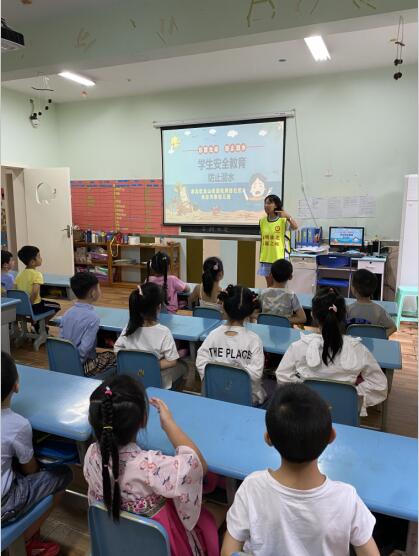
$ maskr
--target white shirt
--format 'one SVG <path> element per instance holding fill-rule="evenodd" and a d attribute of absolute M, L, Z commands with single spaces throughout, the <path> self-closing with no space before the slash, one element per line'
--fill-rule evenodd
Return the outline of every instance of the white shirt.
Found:
<path fill-rule="evenodd" d="M 205 367 L 207 363 L 214 363 L 223 365 L 227 365 L 245 370 L 249 374 L 252 384 L 252 394 L 253 402 L 260 404 L 265 400 L 266 394 L 261 384 L 264 364 L 264 357 L 262 341 L 255 333 L 241 326 L 220 325 L 209 334 L 197 352 L 196 362 L 196 366 L 202 380 L 204 379 L 205 371 Z M 227 333 L 233 333 L 231 336 Z"/>
<path fill-rule="evenodd" d="M 244 552 L 259 556 L 349 556 L 349 544 L 360 546 L 366 543 L 371 537 L 376 520 L 351 485 L 327 479 L 320 487 L 304 491 L 285 487 L 272 477 L 268 470 L 254 472 L 247 477 L 237 491 L 233 504 L 227 514 L 227 529 L 231 536 L 239 542 L 245 542 Z"/>
<path fill-rule="evenodd" d="M 367 415 L 366 408 L 383 402 L 387 396 L 387 378 L 370 352 L 362 343 L 361 338 L 343 336 L 343 346 L 340 352 L 335 355 L 334 361 L 326 366 L 322 359 L 323 339 L 321 334 L 301 334 L 301 339 L 291 344 L 284 355 L 276 371 L 276 376 L 278 384 L 293 382 L 302 382 L 306 379 L 316 379 L 331 380 L 355 384 L 360 373 L 364 381 L 356 386 L 358 395 L 363 397 L 361 416 Z"/>

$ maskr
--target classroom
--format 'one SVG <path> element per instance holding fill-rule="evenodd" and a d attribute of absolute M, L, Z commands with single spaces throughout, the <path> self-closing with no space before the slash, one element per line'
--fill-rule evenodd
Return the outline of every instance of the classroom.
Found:
<path fill-rule="evenodd" d="M 415 0 L 59 0 L 3 0 L 1 109 L 2 501 L 1 552 L 11 556 L 218 555 L 291 556 L 414 556 L 418 551 L 418 6 Z"/>

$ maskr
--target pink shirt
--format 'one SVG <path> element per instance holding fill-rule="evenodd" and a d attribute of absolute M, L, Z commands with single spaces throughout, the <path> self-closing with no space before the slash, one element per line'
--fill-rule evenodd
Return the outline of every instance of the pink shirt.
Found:
<path fill-rule="evenodd" d="M 178 308 L 178 303 L 177 294 L 184 291 L 187 287 L 187 284 L 175 276 L 173 275 L 167 275 L 167 301 L 168 299 L 167 308 L 168 312 L 175 313 Z M 157 284 L 163 287 L 164 281 L 164 276 L 150 276 L 149 281 Z"/>

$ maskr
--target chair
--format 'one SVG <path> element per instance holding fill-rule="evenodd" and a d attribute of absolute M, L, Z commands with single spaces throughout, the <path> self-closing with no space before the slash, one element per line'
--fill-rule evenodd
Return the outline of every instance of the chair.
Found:
<path fill-rule="evenodd" d="M 205 368 L 204 385 L 204 395 L 209 398 L 224 401 L 241 405 L 252 406 L 252 397 L 251 380 L 249 375 L 245 370 L 223 365 L 208 363 Z"/>
<path fill-rule="evenodd" d="M 32 305 L 28 294 L 21 290 L 9 290 L 6 295 L 10 298 L 18 299 L 20 302 L 16 307 L 16 314 L 18 322 L 21 324 L 20 331 L 17 335 L 17 343 L 21 338 L 24 342 L 27 339 L 34 339 L 33 346 L 36 351 L 38 351 L 40 346 L 45 342 L 48 336 L 46 329 L 46 319 L 54 315 L 55 311 L 51 310 L 35 315 L 33 311 Z M 28 322 L 34 324 L 39 323 L 39 332 L 29 332 L 28 327 Z"/>
<path fill-rule="evenodd" d="M 142 382 L 145 388 L 152 387 L 162 388 L 162 380 L 159 360 L 154 353 L 138 350 L 120 350 L 117 354 L 117 374 L 127 374 Z"/>
<path fill-rule="evenodd" d="M 400 328 L 400 322 L 414 322 L 418 323 L 418 288 L 413 286 L 398 286 L 396 296 L 396 301 L 398 306 L 398 310 L 396 320 L 396 324 L 398 331 Z M 414 297 L 416 301 L 416 314 L 408 313 L 403 314 L 403 308 L 405 299 L 409 297 Z"/>
<path fill-rule="evenodd" d="M 49 365 L 49 369 L 55 371 L 83 377 L 85 376 L 83 365 L 82 365 L 78 351 L 71 341 L 65 339 L 53 337 L 49 337 L 46 343 Z M 90 377 L 98 380 L 102 380 L 107 377 L 115 374 L 115 368 L 111 368 L 94 376 Z"/>
<path fill-rule="evenodd" d="M 217 309 L 208 307 L 202 307 L 198 306 L 193 308 L 193 317 L 209 318 L 218 320 L 222 320 L 222 316 L 221 312 Z"/>
<path fill-rule="evenodd" d="M 332 421 L 335 423 L 355 426 L 359 426 L 359 400 L 357 391 L 354 385 L 342 382 L 322 380 L 307 379 L 303 382 L 318 393 L 330 406 L 332 417 Z"/>
<path fill-rule="evenodd" d="M 1 526 L 1 550 L 4 551 L 8 548 L 10 556 L 26 555 L 25 542 L 23 536 L 24 532 L 44 514 L 46 513 L 51 506 L 53 501 L 53 496 L 49 495 L 34 506 L 25 514 L 16 520 Z"/>
<path fill-rule="evenodd" d="M 316 255 L 317 271 L 317 286 L 324 287 L 330 287 L 343 288 L 347 290 L 347 295 L 349 296 L 351 272 L 351 260 L 349 256 L 336 255 L 327 255 Z M 321 276 L 327 270 L 333 271 L 345 269 L 349 272 L 349 279 L 338 278 L 334 277 Z"/>
<path fill-rule="evenodd" d="M 106 509 L 103 504 L 95 502 L 89 508 L 88 518 L 91 543 L 91 556 L 131 556 L 135 554 L 147 556 L 170 556 L 170 546 L 167 533 L 163 526 L 154 520 L 124 511 L 120 512 L 120 522 L 115 522 L 109 517 Z"/>
<path fill-rule="evenodd" d="M 277 315 L 265 313 L 261 313 L 258 315 L 257 324 L 263 324 L 273 326 L 277 326 L 282 327 L 291 328 L 290 321 L 285 317 Z"/>
<path fill-rule="evenodd" d="M 350 324 L 346 330 L 346 334 L 357 337 L 366 337 L 382 339 L 387 339 L 387 334 L 386 329 L 382 326 L 375 325 L 369 324 Z"/>

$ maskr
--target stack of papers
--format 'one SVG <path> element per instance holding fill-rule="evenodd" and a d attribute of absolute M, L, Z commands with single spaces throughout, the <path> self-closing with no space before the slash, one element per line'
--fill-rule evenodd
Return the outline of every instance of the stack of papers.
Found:
<path fill-rule="evenodd" d="M 298 247 L 293 250 L 293 251 L 297 252 L 314 253 L 324 252 L 329 250 L 329 246 L 327 245 L 318 245 L 316 246 L 308 246 Z"/>

